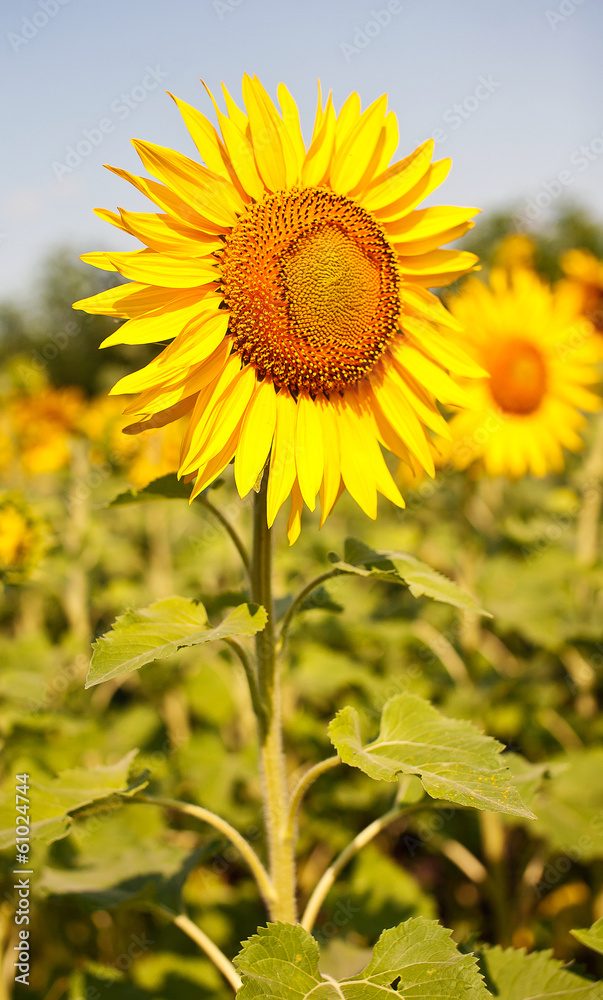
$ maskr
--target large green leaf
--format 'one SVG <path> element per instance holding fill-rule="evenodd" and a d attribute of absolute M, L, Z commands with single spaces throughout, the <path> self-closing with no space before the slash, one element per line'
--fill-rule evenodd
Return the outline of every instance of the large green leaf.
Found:
<path fill-rule="evenodd" d="M 504 747 L 496 741 L 482 734 L 468 721 L 445 718 L 428 702 L 415 694 L 403 693 L 390 699 L 384 706 L 378 740 L 363 745 L 358 712 L 350 707 L 343 708 L 329 725 L 329 735 L 339 754 L 345 762 L 360 769 L 376 780 L 394 781 L 399 774 L 419 775 L 427 793 L 433 797 L 480 809 L 503 812 L 533 818 L 533 814 L 525 808 L 517 791 L 510 782 L 508 769 L 502 765 L 498 755 Z"/>
<path fill-rule="evenodd" d="M 596 983 L 586 979 L 572 970 L 563 967 L 562 963 L 553 958 L 551 951 L 539 951 L 526 954 L 524 950 L 506 949 L 497 946 L 493 948 L 484 948 L 480 956 L 480 963 L 488 988 L 498 1000 L 545 1000 L 549 997 L 559 1000 L 600 1000 L 603 995 L 601 983 Z"/>
<path fill-rule="evenodd" d="M 132 762 L 138 751 L 133 749 L 114 765 L 89 768 L 76 768 L 63 771 L 56 778 L 46 782 L 30 778 L 28 796 L 31 804 L 30 817 L 30 837 L 49 843 L 68 835 L 71 824 L 71 812 L 116 794 L 131 796 L 147 784 L 144 776 L 132 783 L 127 780 Z M 11 803 L 4 802 L 0 808 L 0 850 L 15 844 L 15 821 L 19 814 L 14 811 L 14 790 Z"/>
<path fill-rule="evenodd" d="M 145 844 L 143 849 L 139 848 L 125 852 L 118 858 L 105 858 L 95 864 L 69 869 L 45 868 L 37 886 L 45 895 L 73 897 L 92 907 L 106 909 L 125 907 L 139 909 L 156 909 L 175 914 L 181 911 L 181 894 L 184 883 L 190 873 L 200 862 L 203 851 L 192 852 L 174 846 Z"/>
<path fill-rule="evenodd" d="M 98 639 L 95 644 L 86 687 L 129 673 L 152 661 L 169 656 L 180 648 L 235 636 L 252 635 L 264 628 L 267 617 L 263 607 L 252 604 L 243 604 L 231 611 L 219 625 L 212 628 L 208 623 L 205 608 L 195 601 L 180 597 L 165 598 L 137 611 L 131 610 L 117 618 L 110 632 Z"/>
<path fill-rule="evenodd" d="M 450 932 L 434 921 L 423 918 L 413 918 L 383 933 L 376 945 L 370 962 L 359 975 L 338 982 L 319 971 L 319 952 L 317 942 L 301 926 L 281 923 L 268 925 L 247 941 L 235 962 L 243 977 L 243 984 L 237 995 L 240 1000 L 252 1000 L 269 997 L 274 1000 L 334 1000 L 381 1000 L 388 996 L 413 998 L 421 1000 L 487 1000 L 488 994 L 477 968 L 474 956 L 460 954 L 451 939 Z"/>
<path fill-rule="evenodd" d="M 600 918 L 589 928 L 571 930 L 570 933 L 582 944 L 591 949 L 603 955 L 603 918 Z"/>
<path fill-rule="evenodd" d="M 427 596 L 437 601 L 450 604 L 461 609 L 482 615 L 490 616 L 488 612 L 479 606 L 473 598 L 441 573 L 421 561 L 409 553 L 394 551 L 377 552 L 355 539 L 347 539 L 344 548 L 344 556 L 342 560 L 334 553 L 329 553 L 329 559 L 335 568 L 343 572 L 381 580 L 386 582 L 407 585 L 413 597 Z"/>

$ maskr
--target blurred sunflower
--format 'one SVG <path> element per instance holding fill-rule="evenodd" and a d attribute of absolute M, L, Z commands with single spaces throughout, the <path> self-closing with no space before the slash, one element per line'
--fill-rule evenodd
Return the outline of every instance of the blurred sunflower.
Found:
<path fill-rule="evenodd" d="M 144 167 L 159 180 L 150 180 L 110 167 L 161 207 L 160 214 L 99 211 L 99 216 L 139 239 L 147 248 L 129 253 L 92 253 L 82 259 L 134 280 L 74 304 L 77 309 L 128 319 L 102 346 L 172 341 L 147 367 L 120 380 L 112 393 L 141 393 L 127 408 L 140 430 L 191 415 L 180 448 L 179 475 L 195 477 L 192 498 L 211 483 L 234 457 L 235 482 L 242 497 L 253 488 L 269 459 L 268 523 L 291 494 L 290 541 L 297 537 L 304 500 L 312 511 L 319 492 L 323 523 L 344 487 L 370 517 L 376 517 L 378 492 L 401 506 L 404 502 L 385 463 L 380 444 L 413 465 L 415 460 L 434 472 L 426 427 L 441 431 L 444 424 L 435 401 L 463 405 L 467 396 L 447 371 L 470 378 L 484 374 L 456 345 L 457 324 L 427 288 L 447 284 L 475 267 L 476 255 L 439 248 L 467 232 L 476 209 L 449 207 L 416 208 L 447 176 L 450 160 L 431 162 L 434 142 L 428 140 L 406 158 L 387 167 L 399 141 L 396 121 L 382 96 L 361 114 L 359 96 L 353 92 L 336 116 L 330 95 L 323 109 L 320 93 L 312 140 L 306 152 L 295 103 L 284 85 L 279 86 L 280 113 L 256 78 L 243 77 L 244 112 L 224 88 L 227 116 L 214 104 L 222 136 L 199 111 L 175 99 L 205 166 L 165 147 L 133 140 Z"/>
<path fill-rule="evenodd" d="M 454 415 L 449 425 L 453 441 L 442 443 L 442 458 L 462 469 L 479 459 L 488 474 L 518 477 L 529 471 L 538 476 L 564 468 L 563 447 L 577 452 L 583 444 L 578 432 L 586 422 L 581 410 L 596 411 L 602 401 L 587 387 L 600 381 L 596 363 L 599 356 L 589 321 L 581 315 L 577 298 L 563 283 L 553 288 L 531 271 L 519 268 L 509 272 L 493 269 L 489 287 L 477 279 L 468 279 L 458 296 L 449 298 L 449 308 L 463 325 L 464 347 L 489 374 L 489 378 L 466 385 L 474 409 Z"/>
<path fill-rule="evenodd" d="M 12 431 L 15 451 L 18 455 L 21 466 L 26 475 L 35 475 L 56 472 L 68 466 L 71 460 L 71 438 L 78 420 L 85 406 L 83 392 L 77 387 L 54 388 L 46 385 L 31 393 L 21 392 L 9 397 L 5 405 Z"/>
<path fill-rule="evenodd" d="M 12 584 L 24 583 L 38 564 L 44 552 L 46 539 L 42 523 L 22 497 L 18 494 L 6 493 L 0 496 L 0 581 Z"/>
<path fill-rule="evenodd" d="M 603 333 L 603 263 L 587 250 L 573 249 L 564 254 L 560 260 L 561 267 L 568 279 L 580 294 L 582 311 L 590 319 L 598 333 Z"/>

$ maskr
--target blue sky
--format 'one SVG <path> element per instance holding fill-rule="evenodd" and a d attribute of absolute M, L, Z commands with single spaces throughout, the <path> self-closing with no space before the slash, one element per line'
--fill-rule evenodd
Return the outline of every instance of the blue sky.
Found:
<path fill-rule="evenodd" d="M 601 38 L 603 34 L 603 5 L 595 0 L 312 0 L 303 3 L 267 0 L 4 0 L 0 17 L 0 87 L 4 143 L 0 205 L 0 297 L 26 300 L 34 288 L 39 259 L 55 244 L 70 244 L 76 253 L 111 247 L 132 248 L 136 245 L 91 214 L 95 206 L 150 210 L 147 202 L 125 183 L 102 168 L 105 162 L 141 172 L 130 138 L 143 138 L 196 155 L 173 101 L 164 92 L 168 89 L 212 116 L 211 104 L 198 80 L 202 76 L 216 92 L 222 79 L 238 98 L 243 72 L 256 73 L 272 94 L 282 79 L 298 102 L 306 135 L 314 116 L 317 77 L 340 105 L 351 90 L 359 91 L 364 106 L 385 91 L 400 123 L 400 157 L 430 135 L 437 137 L 437 154 L 453 156 L 453 169 L 436 201 L 479 206 L 486 211 L 515 204 L 542 223 L 548 204 L 562 191 L 603 220 L 603 130 Z"/>

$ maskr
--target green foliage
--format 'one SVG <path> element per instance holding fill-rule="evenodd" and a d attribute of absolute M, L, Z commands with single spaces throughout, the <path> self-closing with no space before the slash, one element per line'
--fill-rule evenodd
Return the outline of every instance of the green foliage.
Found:
<path fill-rule="evenodd" d="M 169 474 L 156 479 L 140 490 L 130 490 L 120 493 L 109 502 L 107 506 L 112 507 L 128 506 L 133 504 L 144 503 L 162 499 L 183 499 L 190 500 L 191 487 L 178 478 L 175 474 Z"/>
<path fill-rule="evenodd" d="M 409 553 L 392 551 L 376 552 L 357 539 L 347 539 L 344 548 L 344 559 L 339 559 L 335 553 L 329 554 L 329 558 L 334 567 L 342 572 L 377 579 L 387 583 L 397 583 L 407 585 L 413 597 L 428 596 L 437 601 L 443 602 L 467 611 L 489 616 L 489 612 L 482 609 L 471 596 L 463 592 L 458 586 L 438 572 Z"/>
<path fill-rule="evenodd" d="M 257 605 L 245 604 L 236 608 L 215 628 L 209 626 L 205 609 L 201 604 L 185 598 L 174 597 L 164 599 L 138 611 L 128 611 L 117 619 L 111 632 L 96 641 L 86 684 L 89 687 L 136 670 L 146 664 L 169 656 L 181 648 L 216 640 L 254 634 L 264 628 L 266 621 L 266 611 Z"/>
<path fill-rule="evenodd" d="M 94 909 L 112 909 L 118 907 L 155 910 L 161 913 L 178 914 L 182 909 L 182 891 L 186 880 L 202 859 L 202 852 L 196 851 L 191 853 L 181 848 L 148 843 L 121 853 L 118 857 L 105 856 L 95 864 L 66 869 L 47 867 L 38 886 L 39 891 L 45 896 L 68 897 Z"/>
<path fill-rule="evenodd" d="M 244 976 L 243 985 L 238 995 L 242 1000 L 268 996 L 285 1000 L 305 999 L 310 996 L 331 1000 L 342 998 L 357 1000 L 399 995 L 430 1000 L 435 997 L 452 1000 L 486 1000 L 488 995 L 476 966 L 474 956 L 460 955 L 450 937 L 450 932 L 433 921 L 417 917 L 384 932 L 377 943 L 370 962 L 359 974 L 347 980 L 338 982 L 319 972 L 319 949 L 313 938 L 299 926 L 281 923 L 269 924 L 246 942 L 236 960 L 236 965 Z"/>
<path fill-rule="evenodd" d="M 138 751 L 133 749 L 115 764 L 90 768 L 73 768 L 63 771 L 52 781 L 45 783 L 31 776 L 29 795 L 33 801 L 33 822 L 28 824 L 32 839 L 38 839 L 45 843 L 50 843 L 67 835 L 71 825 L 71 814 L 82 807 L 117 794 L 131 796 L 146 785 L 144 776 L 129 784 L 128 777 L 132 763 Z M 7 803 L 0 807 L 0 850 L 12 846 L 15 842 L 15 810 Z"/>
<path fill-rule="evenodd" d="M 524 951 L 496 947 L 485 949 L 481 952 L 480 963 L 486 983 L 492 994 L 500 1000 L 544 1000 L 548 997 L 558 1000 L 600 1000 L 602 993 L 601 985 L 588 980 L 572 969 L 565 969 L 562 963 L 552 957 L 551 952 L 543 951 L 526 955 Z"/>
<path fill-rule="evenodd" d="M 572 935 L 583 945 L 594 950 L 600 954 L 603 954 L 603 918 L 602 917 L 589 928 L 581 929 L 575 929 L 571 931 Z"/>
<path fill-rule="evenodd" d="M 402 694 L 389 699 L 383 710 L 379 735 L 376 741 L 363 746 L 359 716 L 355 709 L 349 707 L 341 710 L 329 727 L 329 735 L 339 754 L 346 763 L 359 768 L 375 780 L 393 781 L 401 774 L 419 776 L 426 792 L 434 798 L 447 800 L 466 806 L 534 818 L 522 803 L 518 793 L 511 783 L 508 769 L 503 766 L 498 755 L 503 747 L 494 740 L 481 734 L 469 723 L 444 717 L 430 704 L 416 695 Z"/>

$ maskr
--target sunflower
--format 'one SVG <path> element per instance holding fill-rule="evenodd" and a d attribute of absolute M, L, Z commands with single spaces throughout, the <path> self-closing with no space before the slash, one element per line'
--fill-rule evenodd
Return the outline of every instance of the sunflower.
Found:
<path fill-rule="evenodd" d="M 573 249 L 562 255 L 560 262 L 562 269 L 570 282 L 576 289 L 581 297 L 581 307 L 583 312 L 591 321 L 599 334 L 603 334 L 603 263 L 587 250 Z"/>
<path fill-rule="evenodd" d="M 143 242 L 145 250 L 85 254 L 83 260 L 133 280 L 75 304 L 76 308 L 128 320 L 102 346 L 172 341 L 147 367 L 121 379 L 111 392 L 140 395 L 126 407 L 139 430 L 189 416 L 180 451 L 179 475 L 194 478 L 191 498 L 207 487 L 233 459 L 236 486 L 242 497 L 254 487 L 268 462 L 268 523 L 290 495 L 289 540 L 297 538 L 304 501 L 312 511 L 319 493 L 323 523 L 344 488 L 370 517 L 376 517 L 378 492 L 400 506 L 404 503 L 383 458 L 382 445 L 403 459 L 434 472 L 426 428 L 446 429 L 435 401 L 463 405 L 466 395 L 449 373 L 471 377 L 484 374 L 456 345 L 457 324 L 427 288 L 448 284 L 476 266 L 475 254 L 439 248 L 468 231 L 476 208 L 417 207 L 447 176 L 450 160 L 431 161 L 434 141 L 425 142 L 406 158 L 388 166 L 399 140 L 396 121 L 382 96 L 361 113 L 359 96 L 353 92 L 336 115 L 330 95 L 323 106 L 320 94 L 312 139 L 306 151 L 296 105 L 284 84 L 278 87 L 280 112 L 256 78 L 243 77 L 244 112 L 223 87 L 227 113 L 223 115 L 210 92 L 221 133 L 199 111 L 174 97 L 203 163 L 149 142 L 132 141 L 152 180 L 109 167 L 152 200 L 160 213 L 98 212 L 99 216 Z"/>
<path fill-rule="evenodd" d="M 0 496 L 0 583 L 21 584 L 27 580 L 42 558 L 46 544 L 45 530 L 41 521 L 20 494 L 3 492 Z"/>
<path fill-rule="evenodd" d="M 489 287 L 477 279 L 469 278 L 458 295 L 447 302 L 454 316 L 463 324 L 464 349 L 489 373 L 489 379 L 475 381 L 466 387 L 472 401 L 472 409 L 455 415 L 449 425 L 453 441 L 443 443 L 441 458 L 462 469 L 479 459 L 489 475 L 506 475 L 514 479 L 529 471 L 538 476 L 563 469 L 563 447 L 577 452 L 583 444 L 578 432 L 586 422 L 581 410 L 594 411 L 600 407 L 600 399 L 587 387 L 600 380 L 596 365 L 598 354 L 590 322 L 581 314 L 577 297 L 562 282 L 553 288 L 531 271 L 521 268 L 510 271 L 492 269 Z"/>

